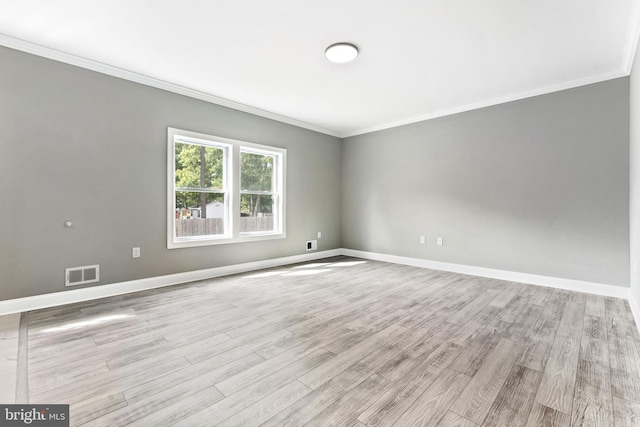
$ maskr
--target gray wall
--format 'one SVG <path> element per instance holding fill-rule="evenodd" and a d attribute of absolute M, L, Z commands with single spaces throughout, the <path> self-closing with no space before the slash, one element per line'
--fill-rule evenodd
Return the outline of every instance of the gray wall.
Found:
<path fill-rule="evenodd" d="M 322 231 L 319 250 L 343 247 L 434 260 L 626 286 L 629 282 L 629 79 L 620 79 L 360 136 L 339 139 L 171 93 L 0 47 L 0 186 L 2 221 L 0 225 L 0 300 L 65 290 L 64 267 L 100 263 L 103 284 L 305 253 L 304 242 Z M 175 250 L 166 250 L 166 130 L 168 126 L 288 148 L 287 239 Z M 637 177 L 640 173 L 640 120 L 631 120 L 632 213 L 640 194 Z M 640 103 L 640 77 L 631 77 L 631 108 Z M 640 277 L 634 273 L 632 288 L 640 301 Z M 640 227 L 632 225 L 632 243 L 640 241 Z M 130 258 L 134 245 L 143 248 L 141 259 Z M 435 245 L 436 236 L 444 237 L 444 247 Z M 70 230 L 62 225 L 67 218 L 75 223 Z M 425 246 L 418 243 L 420 234 L 428 237 Z M 640 261 L 637 249 L 632 259 Z"/>
<path fill-rule="evenodd" d="M 636 304 L 640 304 L 640 187 L 640 43 L 636 52 L 630 80 L 630 251 L 631 263 L 630 267 L 631 283 L 631 292 Z"/>
<path fill-rule="evenodd" d="M 342 148 L 342 245 L 346 248 L 520 272 L 624 286 L 629 284 L 629 78 L 624 78 L 345 139 Z M 437 236 L 444 237 L 444 246 L 435 245 Z M 427 244 L 419 244 L 419 235 L 427 236 Z"/>
<path fill-rule="evenodd" d="M 340 247 L 340 139 L 134 83 L 5 48 L 0 48 L 0 185 L 2 219 L 0 223 L 0 300 L 65 290 L 64 267 L 100 264 L 102 284 L 306 253 L 304 243 L 322 230 L 319 251 Z M 173 250 L 166 250 L 166 162 L 167 126 L 286 148 L 288 152 L 287 190 L 287 239 Z M 142 258 L 132 259 L 130 249 L 135 246 L 141 247 Z M 71 220 L 75 225 L 70 229 L 63 227 L 64 220 Z"/>

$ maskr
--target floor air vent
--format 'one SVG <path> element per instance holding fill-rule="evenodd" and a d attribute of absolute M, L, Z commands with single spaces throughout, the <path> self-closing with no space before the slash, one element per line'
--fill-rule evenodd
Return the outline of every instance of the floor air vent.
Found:
<path fill-rule="evenodd" d="M 93 266 L 88 266 L 69 268 L 65 269 L 65 286 L 72 286 L 85 284 L 97 282 L 99 281 L 99 265 L 91 265 Z"/>

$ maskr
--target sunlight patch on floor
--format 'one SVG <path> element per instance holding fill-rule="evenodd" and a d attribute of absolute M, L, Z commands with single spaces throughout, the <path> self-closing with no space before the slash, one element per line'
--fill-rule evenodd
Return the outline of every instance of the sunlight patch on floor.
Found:
<path fill-rule="evenodd" d="M 244 278 L 261 278 L 277 276 L 282 275 L 289 272 L 289 270 L 284 270 L 286 271 L 281 271 L 267 272 L 259 273 L 247 276 L 244 276 Z"/>
<path fill-rule="evenodd" d="M 315 270 L 308 269 L 310 270 L 303 270 L 292 272 L 288 272 L 290 273 L 283 274 L 283 276 L 303 276 L 320 274 L 325 273 L 331 271 L 331 269 L 327 269 Z"/>
<path fill-rule="evenodd" d="M 348 261 L 350 262 L 344 261 L 346 262 L 340 262 L 332 263 L 328 264 L 328 266 L 333 267 L 348 267 L 363 264 L 368 262 L 366 261 Z"/>
<path fill-rule="evenodd" d="M 300 265 L 302 266 L 293 267 L 296 269 L 301 269 L 314 268 L 327 266 L 331 264 L 332 263 L 309 263 L 311 264 Z"/>
<path fill-rule="evenodd" d="M 329 262 L 324 263 L 322 262 L 310 263 L 294 267 L 291 267 L 297 271 L 285 270 L 271 271 L 253 274 L 243 277 L 246 278 L 264 278 L 278 276 L 304 276 L 320 274 L 331 271 L 333 267 L 340 267 L 342 268 L 360 265 L 368 262 L 361 259 L 361 261 L 351 261 Z"/>
<path fill-rule="evenodd" d="M 102 324 L 118 320 L 127 319 L 125 318 L 135 317 L 135 315 L 127 314 L 116 314 L 114 315 L 110 315 L 98 317 L 91 319 L 74 322 L 60 326 L 46 329 L 42 331 L 46 333 L 53 332 L 58 332 L 82 328 L 90 326 L 102 325 Z"/>

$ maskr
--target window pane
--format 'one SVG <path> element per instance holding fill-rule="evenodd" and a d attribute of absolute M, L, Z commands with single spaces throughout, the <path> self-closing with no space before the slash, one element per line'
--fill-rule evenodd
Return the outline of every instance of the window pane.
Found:
<path fill-rule="evenodd" d="M 241 152 L 240 156 L 241 164 L 241 190 L 256 191 L 273 191 L 274 157 L 270 155 L 265 155 L 245 152 Z"/>
<path fill-rule="evenodd" d="M 223 189 L 223 166 L 224 150 L 220 148 L 197 145 L 179 142 L 175 142 L 175 183 L 176 187 L 189 188 L 196 188 L 219 189 Z"/>
<path fill-rule="evenodd" d="M 204 236 L 209 235 L 217 235 L 224 234 L 224 216 L 225 212 L 224 201 L 224 194 L 214 193 L 186 192 L 180 192 L 176 191 L 176 206 L 175 219 L 176 229 L 176 237 Z"/>
<path fill-rule="evenodd" d="M 241 194 L 240 232 L 257 232 L 274 231 L 273 200 L 273 196 L 269 195 L 249 194 Z"/>

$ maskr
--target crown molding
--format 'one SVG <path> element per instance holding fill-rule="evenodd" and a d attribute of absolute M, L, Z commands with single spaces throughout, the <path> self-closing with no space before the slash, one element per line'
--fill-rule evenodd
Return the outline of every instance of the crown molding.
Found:
<path fill-rule="evenodd" d="M 332 136 L 339 137 L 339 133 L 335 131 L 285 116 L 240 103 L 203 92 L 117 67 L 47 47 L 5 35 L 0 33 L 0 45 L 10 48 L 86 69 L 119 78 L 186 96 L 269 119 Z"/>
<path fill-rule="evenodd" d="M 441 110 L 377 126 L 370 127 L 354 131 L 341 133 L 338 137 L 345 138 L 388 129 L 461 113 L 474 110 L 547 94 L 614 79 L 630 75 L 622 69 L 620 70 L 601 74 L 525 91 L 485 100 L 474 103 L 466 104 L 448 109 Z"/>
<path fill-rule="evenodd" d="M 629 75 L 633 61 L 640 34 L 640 5 L 636 5 L 632 19 L 626 48 L 622 66 L 619 70 L 525 91 L 441 110 L 396 121 L 352 131 L 342 132 L 326 128 L 223 98 L 183 86 L 96 61 L 33 43 L 5 35 L 0 33 L 0 45 L 10 48 L 86 69 L 186 96 L 280 122 L 343 139 L 355 136 L 402 126 L 519 100 L 605 81 Z"/>

